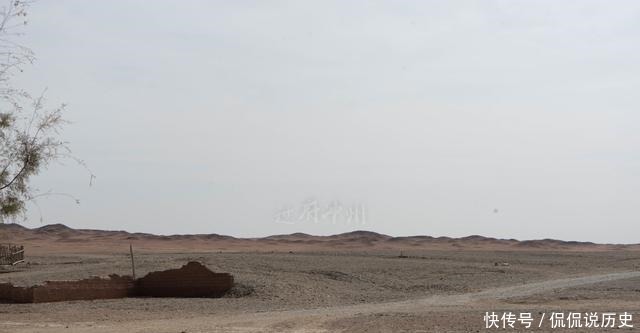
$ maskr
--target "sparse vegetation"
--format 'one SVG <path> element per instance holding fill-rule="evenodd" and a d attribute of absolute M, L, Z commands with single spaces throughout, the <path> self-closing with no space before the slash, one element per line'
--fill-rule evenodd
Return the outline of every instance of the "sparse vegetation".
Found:
<path fill-rule="evenodd" d="M 20 216 L 25 212 L 25 203 L 37 197 L 53 193 L 40 193 L 30 186 L 30 179 L 44 169 L 53 161 L 63 158 L 71 158 L 84 166 L 83 162 L 71 156 L 66 142 L 61 139 L 60 132 L 66 122 L 63 117 L 64 105 L 48 108 L 43 94 L 34 97 L 27 92 L 14 86 L 14 76 L 23 71 L 23 67 L 32 64 L 35 58 L 32 51 L 15 40 L 22 35 L 21 27 L 27 25 L 27 11 L 30 1 L 7 1 L 0 9 L 0 205 L 0 222 Z"/>

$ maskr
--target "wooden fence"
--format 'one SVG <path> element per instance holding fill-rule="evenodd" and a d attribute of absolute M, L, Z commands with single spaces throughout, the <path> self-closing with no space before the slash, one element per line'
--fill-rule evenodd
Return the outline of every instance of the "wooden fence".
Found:
<path fill-rule="evenodd" d="M 0 265 L 14 265 L 20 263 L 24 261 L 24 247 L 19 245 L 0 245 Z"/>

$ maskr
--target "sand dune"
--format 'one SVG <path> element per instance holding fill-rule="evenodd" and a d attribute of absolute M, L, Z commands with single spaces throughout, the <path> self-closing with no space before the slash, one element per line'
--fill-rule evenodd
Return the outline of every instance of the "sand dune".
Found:
<path fill-rule="evenodd" d="M 490 250 L 538 250 L 597 251 L 620 250 L 640 250 L 640 244 L 598 244 L 587 242 L 564 241 L 551 239 L 533 240 L 498 239 L 476 235 L 459 238 L 425 236 L 425 235 L 397 237 L 362 230 L 327 236 L 318 236 L 301 233 L 297 233 L 256 238 L 243 238 L 214 234 L 159 235 L 144 233 L 132 233 L 125 231 L 117 231 L 82 229 L 74 229 L 62 224 L 53 224 L 31 229 L 17 224 L 0 224 L 0 242 L 28 244 L 32 252 L 45 248 L 49 251 L 66 251 L 80 248 L 90 252 L 103 252 L 113 246 L 120 248 L 130 243 L 142 250 L 174 250 L 179 249 L 187 251 L 211 250 L 224 251 L 275 251 L 305 251 L 360 250 L 364 251 L 375 250 L 393 250 L 404 251 L 436 249 L 448 250 L 455 249 Z"/>

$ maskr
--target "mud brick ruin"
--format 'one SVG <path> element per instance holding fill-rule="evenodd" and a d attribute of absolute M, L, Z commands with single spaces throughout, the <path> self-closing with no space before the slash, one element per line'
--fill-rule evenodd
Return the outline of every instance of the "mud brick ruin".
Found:
<path fill-rule="evenodd" d="M 95 278 L 73 281 L 48 281 L 41 285 L 26 287 L 16 287 L 9 283 L 0 284 L 0 300 L 18 303 L 32 303 L 51 302 L 71 300 L 87 300 L 100 299 L 123 298 L 133 295 L 134 286 L 134 282 L 132 278 L 127 276 L 122 277 L 117 275 L 111 275 L 108 279 L 99 278 Z"/>
<path fill-rule="evenodd" d="M 233 281 L 233 277 L 227 273 L 215 273 L 211 271 L 203 265 L 197 262 L 190 262 L 181 268 L 149 273 L 147 276 L 136 280 L 136 296 L 164 297 L 219 297 L 232 287 Z"/>
<path fill-rule="evenodd" d="M 107 278 L 95 278 L 73 281 L 47 281 L 41 285 L 26 287 L 18 287 L 8 283 L 0 284 L 0 301 L 16 303 L 34 303 L 79 300 L 109 299 L 131 297 L 220 297 L 233 286 L 233 276 L 227 273 L 214 273 L 199 262 L 189 262 L 181 268 L 157 272 L 153 272 L 142 278 L 135 280 L 128 276 L 111 275 Z"/>

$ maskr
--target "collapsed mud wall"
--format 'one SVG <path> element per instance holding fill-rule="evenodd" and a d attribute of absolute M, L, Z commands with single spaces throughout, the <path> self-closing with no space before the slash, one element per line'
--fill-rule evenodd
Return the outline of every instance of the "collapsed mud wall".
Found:
<path fill-rule="evenodd" d="M 33 287 L 16 287 L 9 283 L 0 284 L 0 300 L 7 302 L 18 303 L 33 303 Z"/>
<path fill-rule="evenodd" d="M 147 276 L 136 280 L 136 294 L 139 296 L 164 297 L 218 297 L 222 295 L 232 287 L 233 283 L 233 277 L 227 273 L 214 273 L 200 263 L 196 262 L 190 262 L 181 268 L 149 273 Z"/>
<path fill-rule="evenodd" d="M 95 278 L 73 281 L 47 281 L 41 285 L 26 287 L 15 286 L 9 283 L 0 284 L 0 302 L 27 303 L 55 302 L 60 301 L 108 299 L 140 296 L 161 297 L 220 297 L 233 286 L 233 277 L 227 273 L 214 273 L 198 262 L 190 262 L 182 268 L 150 273 L 146 276 L 135 281 L 129 276 L 112 275 L 107 278 Z"/>
<path fill-rule="evenodd" d="M 127 297 L 133 295 L 134 288 L 134 282 L 131 277 L 125 276 L 111 275 L 108 279 L 98 278 L 93 278 L 75 281 L 47 281 L 42 285 L 27 287 L 20 287 L 9 284 L 0 284 L 0 300 L 18 303 L 34 303 L 79 300 L 110 299 Z"/>
<path fill-rule="evenodd" d="M 123 298 L 133 295 L 134 291 L 134 282 L 132 278 L 128 276 L 111 275 L 109 279 L 94 278 L 76 281 L 50 281 L 41 286 L 37 286 L 33 288 L 33 302 L 39 303 L 42 302 L 53 302 L 69 300 L 87 300 L 104 299 Z"/>

